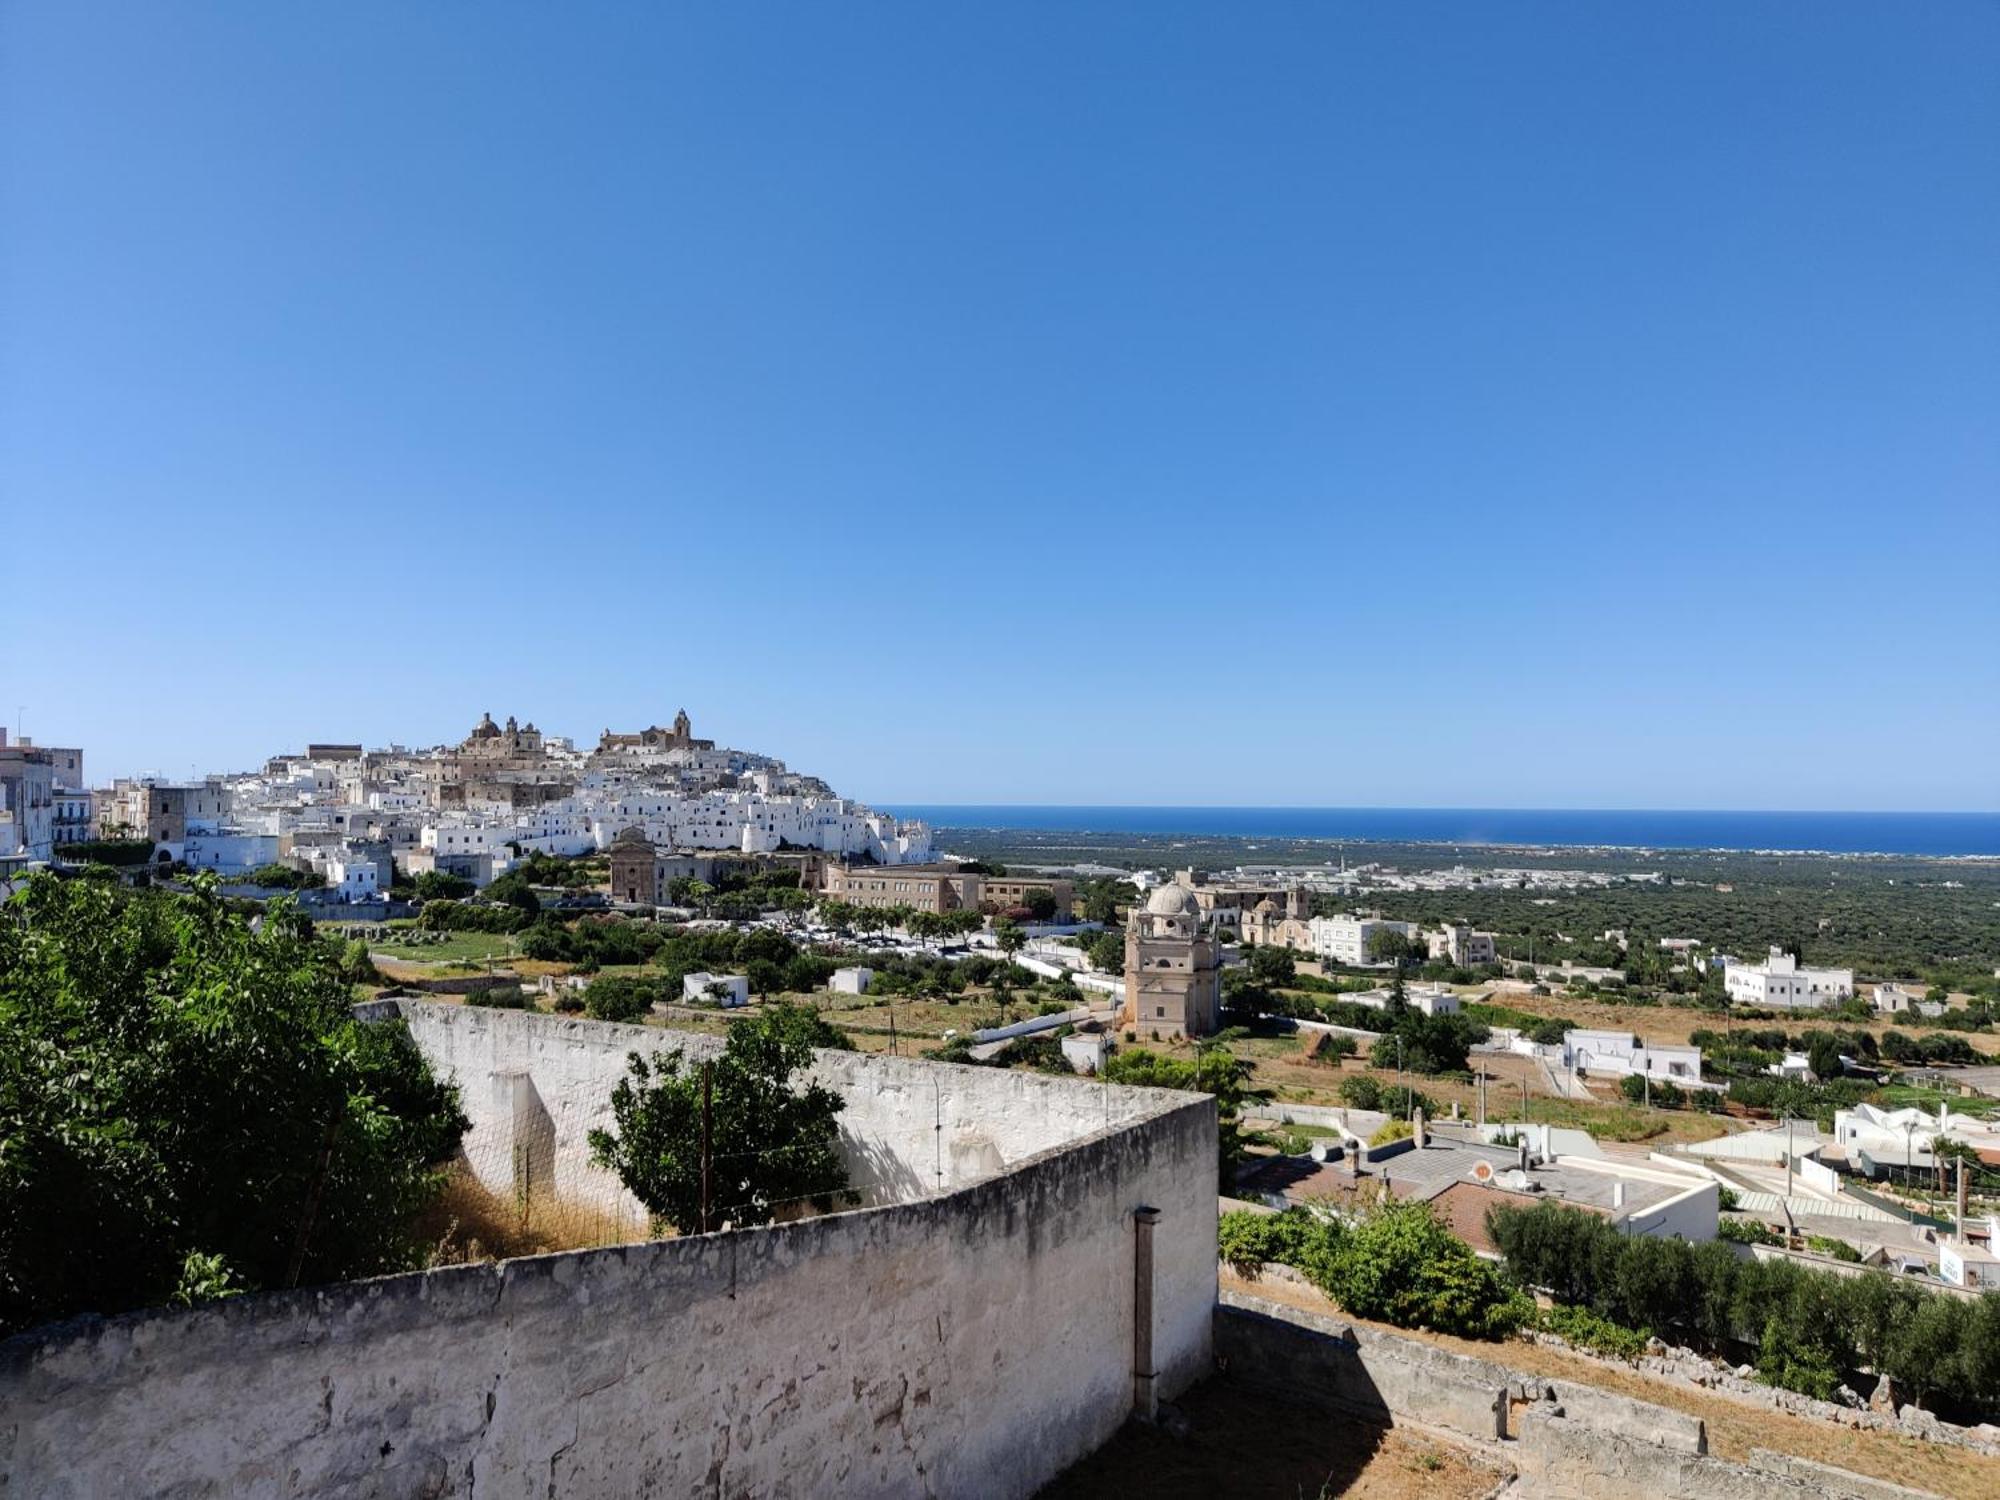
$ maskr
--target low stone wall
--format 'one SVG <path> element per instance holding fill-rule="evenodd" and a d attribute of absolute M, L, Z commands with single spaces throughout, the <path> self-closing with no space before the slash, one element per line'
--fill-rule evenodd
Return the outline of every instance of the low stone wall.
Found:
<path fill-rule="evenodd" d="M 1510 1387 L 1505 1373 L 1419 1341 L 1406 1341 L 1400 1350 L 1372 1340 L 1364 1344 L 1359 1330 L 1338 1320 L 1225 1291 L 1217 1308 L 1215 1346 L 1218 1364 L 1233 1378 L 1276 1395 L 1305 1396 L 1371 1422 L 1392 1426 L 1399 1416 L 1484 1442 L 1505 1436 Z"/>
<path fill-rule="evenodd" d="M 1216 1147 L 1215 1102 L 1206 1097 L 830 1053 L 829 1072 L 873 1094 L 868 1138 L 928 1160 L 940 1121 L 969 1128 L 982 1102 L 1022 1118 L 994 1127 L 999 1150 L 1109 1113 L 1115 1122 L 1006 1163 L 971 1185 L 915 1200 L 774 1227 L 471 1266 L 55 1326 L 0 1343 L 0 1495 L 85 1500 L 102 1494 L 236 1497 L 595 1496 L 654 1494 L 1023 1496 L 1096 1448 L 1133 1412 L 1146 1383 L 1135 1376 L 1143 1307 L 1157 1395 L 1169 1398 L 1212 1368 Z M 454 1029 L 460 1063 L 511 1019 L 551 1022 L 534 1035 L 578 1064 L 600 1048 L 598 1036 L 567 1032 L 551 1019 L 467 1012 Z M 941 1105 L 954 1081 L 948 1074 L 986 1077 L 965 1083 L 956 1113 Z"/>
<path fill-rule="evenodd" d="M 1512 1448 L 1522 1493 L 1559 1500 L 1627 1500 L 1636 1495 L 1652 1500 L 1941 1500 L 1936 1495 L 1859 1475 L 1836 1467 L 1762 1453 L 1771 1463 L 1740 1464 L 1708 1456 L 1686 1454 L 1607 1431 L 1570 1416 L 1531 1410 L 1521 1416 L 1519 1438 Z"/>
<path fill-rule="evenodd" d="M 1333 1318 L 1225 1290 L 1216 1311 L 1216 1359 L 1231 1377 L 1294 1401 L 1301 1399 L 1385 1425 L 1411 1422 L 1499 1448 L 1518 1473 L 1512 1492 L 1547 1500 L 1782 1500 L 1837 1496 L 1868 1500 L 1924 1500 L 1924 1494 L 1821 1465 L 1764 1454 L 1747 1466 L 1708 1456 L 1704 1423 L 1696 1417 L 1585 1384 L 1524 1374 L 1501 1363 L 1455 1353 L 1424 1341 L 1354 1326 Z"/>

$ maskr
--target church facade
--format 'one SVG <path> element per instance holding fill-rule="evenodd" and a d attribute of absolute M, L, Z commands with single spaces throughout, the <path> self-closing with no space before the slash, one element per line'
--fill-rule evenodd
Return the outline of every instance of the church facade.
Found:
<path fill-rule="evenodd" d="M 634 733 L 614 733 L 607 727 L 601 735 L 598 746 L 599 753 L 611 753 L 641 751 L 664 752 L 675 750 L 714 750 L 715 742 L 711 739 L 697 739 L 692 734 L 691 718 L 683 708 L 676 715 L 670 729 L 655 725 Z"/>

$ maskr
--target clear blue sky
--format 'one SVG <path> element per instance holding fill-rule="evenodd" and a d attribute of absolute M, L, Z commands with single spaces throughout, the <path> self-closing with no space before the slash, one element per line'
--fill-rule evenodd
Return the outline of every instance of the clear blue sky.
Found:
<path fill-rule="evenodd" d="M 313 738 L 435 743 L 491 710 L 579 736 L 693 713 L 699 731 L 777 754 L 871 800 L 1996 809 L 2000 794 L 2000 7 L 1989 3 L 1569 5 L 103 5 L 66 0 L 0 9 L 0 500 L 9 539 L 0 711 L 46 740 L 84 744 L 95 774 L 240 766 Z"/>

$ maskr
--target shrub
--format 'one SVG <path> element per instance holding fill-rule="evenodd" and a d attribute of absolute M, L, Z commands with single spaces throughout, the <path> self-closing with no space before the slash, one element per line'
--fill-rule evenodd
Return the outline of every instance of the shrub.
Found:
<path fill-rule="evenodd" d="M 1320 1284 L 1340 1305 L 1353 1315 L 1473 1338 L 1498 1338 L 1516 1329 L 1532 1313 L 1532 1304 L 1504 1283 L 1497 1270 L 1452 1233 L 1432 1205 L 1426 1202 L 1389 1200 L 1368 1209 L 1357 1224 L 1347 1230 Z"/>
<path fill-rule="evenodd" d="M 0 928 L 0 1334 L 80 1312 L 112 1313 L 171 1300 L 408 1270 L 422 1259 L 410 1225 L 436 1194 L 466 1126 L 455 1089 L 434 1077 L 400 1021 L 358 1022 L 337 953 L 287 900 L 272 901 L 257 932 L 217 898 L 214 877 L 202 875 L 190 895 L 124 894 L 94 882 L 35 877 L 12 900 Z M 315 1204 L 309 1237 L 301 1235 L 299 1211 L 311 1191 Z"/>
<path fill-rule="evenodd" d="M 502 984 L 489 986 L 466 994 L 463 1002 L 469 1006 L 498 1009 L 521 1010 L 530 1010 L 535 1007 L 519 985 Z"/>
<path fill-rule="evenodd" d="M 1634 1361 L 1646 1352 L 1646 1343 L 1652 1336 L 1649 1329 L 1632 1329 L 1604 1318 L 1586 1309 L 1560 1305 L 1536 1313 L 1534 1326 L 1560 1337 L 1575 1346 L 1620 1359 Z"/>
<path fill-rule="evenodd" d="M 611 976 L 594 979 L 583 994 L 583 1010 L 593 1019 L 614 1022 L 632 1022 L 647 1014 L 655 1000 L 665 998 L 665 988 L 660 982 L 641 978 Z"/>
<path fill-rule="evenodd" d="M 1282 1263 L 1298 1269 L 1325 1265 L 1338 1245 L 1341 1229 L 1337 1221 L 1319 1217 L 1296 1205 L 1273 1215 L 1240 1209 L 1223 1214 L 1218 1221 L 1218 1257 L 1242 1275 L 1253 1276 L 1264 1262 Z"/>

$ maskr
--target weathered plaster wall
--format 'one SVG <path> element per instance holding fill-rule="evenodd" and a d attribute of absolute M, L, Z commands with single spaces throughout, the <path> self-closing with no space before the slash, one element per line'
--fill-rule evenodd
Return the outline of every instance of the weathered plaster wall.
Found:
<path fill-rule="evenodd" d="M 0 1345 L 0 1494 L 75 1500 L 102 1495 L 244 1496 L 1025 1495 L 1113 1433 L 1133 1406 L 1134 1209 L 1156 1207 L 1154 1320 L 1162 1396 L 1172 1396 L 1209 1368 L 1215 1283 L 1215 1110 L 1208 1098 L 1133 1090 L 1141 1118 L 1010 1165 L 1009 1171 L 940 1197 L 763 1229 L 520 1260 L 54 1327 Z M 924 1066 L 904 1062 L 891 1068 L 917 1099 Z M 1093 1096 L 1097 1085 L 1048 1081 Z M 1018 1102 L 1051 1102 L 1031 1089 Z"/>
<path fill-rule="evenodd" d="M 503 1010 L 404 1001 L 363 1014 L 401 1014 L 427 1058 L 457 1081 L 472 1127 L 465 1141 L 466 1159 L 488 1189 L 505 1198 L 526 1183 L 535 1193 L 551 1190 L 574 1206 L 618 1216 L 638 1229 L 645 1212 L 611 1173 L 589 1162 L 588 1131 L 611 1124 L 609 1101 L 633 1051 L 649 1056 L 678 1051 L 695 1058 L 720 1052 L 721 1039 L 701 1034 Z M 848 1100 L 838 1124 L 852 1179 L 870 1203 L 900 1202 L 975 1182 L 1046 1149 L 1135 1118 L 1158 1106 L 1157 1093 L 994 1069 L 937 1065 L 915 1059 L 827 1050 L 819 1055 L 813 1076 Z"/>

